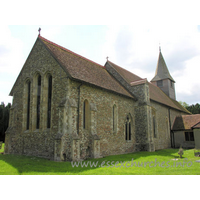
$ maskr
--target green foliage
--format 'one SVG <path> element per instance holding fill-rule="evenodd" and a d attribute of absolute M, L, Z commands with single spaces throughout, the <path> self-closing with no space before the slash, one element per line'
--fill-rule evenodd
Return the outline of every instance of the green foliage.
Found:
<path fill-rule="evenodd" d="M 190 105 L 185 102 L 179 101 L 180 104 L 184 107 L 185 107 L 185 108 L 189 106 Z"/>
<path fill-rule="evenodd" d="M 0 141 L 3 141 L 4 143 L 5 139 L 5 131 L 7 130 L 9 121 L 9 111 L 11 107 L 11 105 L 9 102 L 6 107 L 5 104 L 2 102 L 0 106 Z"/>
<path fill-rule="evenodd" d="M 85 163 L 90 162 L 99 163 L 95 166 L 87 166 L 81 167 L 80 165 L 77 167 L 72 167 L 71 162 L 56 162 L 42 158 L 33 157 L 29 156 L 15 155 L 4 155 L 0 153 L 0 175 L 6 174 L 19 175 L 60 175 L 91 175 L 116 175 L 120 174 L 127 175 L 152 175 L 150 174 L 159 175 L 169 174 L 178 175 L 199 175 L 200 173 L 199 166 L 200 168 L 200 163 L 194 162 L 199 158 L 194 156 L 194 150 L 184 150 L 184 154 L 183 158 L 179 158 L 178 149 L 166 149 L 153 152 L 143 152 L 131 153 L 122 155 L 118 155 L 108 156 L 104 158 L 86 160 Z M 111 166 L 111 162 L 114 162 L 114 166 Z M 131 166 L 135 161 L 136 165 Z"/>
<path fill-rule="evenodd" d="M 179 101 L 180 104 L 184 107 L 190 112 L 193 114 L 200 114 L 200 104 L 198 103 L 196 103 L 195 105 L 191 104 L 193 105 L 190 105 L 185 102 Z"/>
<path fill-rule="evenodd" d="M 198 103 L 197 102 L 194 106 L 193 104 L 191 105 L 186 107 L 187 110 L 193 114 L 200 114 L 200 104 Z"/>

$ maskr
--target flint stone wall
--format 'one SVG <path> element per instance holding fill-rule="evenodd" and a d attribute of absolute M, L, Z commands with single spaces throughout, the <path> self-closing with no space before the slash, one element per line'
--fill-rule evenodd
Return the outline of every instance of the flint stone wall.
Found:
<path fill-rule="evenodd" d="M 67 82 L 66 78 L 61 80 L 61 76 L 66 75 L 63 70 L 49 53 L 47 49 L 43 46 L 41 42 L 37 40 L 34 47 L 31 52 L 18 78 L 17 82 L 14 87 L 13 94 L 13 101 L 12 105 L 14 105 L 10 112 L 11 119 L 10 117 L 9 127 L 6 133 L 5 149 L 5 153 L 14 154 L 22 154 L 35 156 L 39 156 L 48 158 L 53 159 L 54 155 L 54 144 L 55 138 L 58 132 L 59 102 L 66 96 Z M 34 125 L 35 119 L 33 119 L 33 113 L 35 108 L 33 108 L 33 88 L 37 86 L 33 85 L 34 76 L 39 73 L 41 76 L 41 100 L 40 123 L 40 129 L 34 129 Z M 47 73 L 50 73 L 52 76 L 53 86 L 52 93 L 51 124 L 51 128 L 47 129 L 46 122 L 44 120 L 45 115 L 47 114 L 47 110 L 45 109 L 43 104 L 46 100 L 44 95 L 44 78 Z M 29 130 L 23 130 L 24 116 L 24 91 L 25 83 L 28 78 L 31 82 L 30 111 L 30 123 Z"/>

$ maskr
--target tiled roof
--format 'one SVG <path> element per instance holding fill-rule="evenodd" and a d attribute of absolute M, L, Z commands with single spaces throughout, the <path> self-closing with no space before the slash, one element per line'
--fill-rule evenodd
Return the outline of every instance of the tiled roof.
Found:
<path fill-rule="evenodd" d="M 173 100 L 166 95 L 160 88 L 149 82 L 148 81 L 149 85 L 150 95 L 150 99 L 157 102 L 165 105 L 170 107 L 187 113 L 190 114 L 190 112 L 189 112 L 177 102 L 178 101 Z M 109 62 L 113 68 L 117 71 L 126 82 L 132 86 L 136 85 L 141 82 L 145 82 L 145 79 L 143 79 L 140 77 L 128 71 L 113 63 L 109 61 Z M 135 85 L 134 83 L 135 81 Z"/>
<path fill-rule="evenodd" d="M 177 116 L 174 121 L 172 128 L 172 130 L 176 131 L 181 130 L 189 130 L 195 127 L 196 126 L 194 125 L 199 126 L 200 118 L 200 114 L 195 114 L 197 115 L 187 115 Z"/>
<path fill-rule="evenodd" d="M 178 107 L 182 110 L 188 113 L 189 114 L 191 114 L 187 109 L 180 104 L 180 103 L 173 99 L 170 100 Z"/>
<path fill-rule="evenodd" d="M 129 84 L 132 82 L 143 80 L 142 78 L 134 74 L 129 71 L 128 71 L 125 69 L 115 64 L 110 61 L 108 61 L 115 70 L 122 76 L 125 81 Z"/>
<path fill-rule="evenodd" d="M 198 123 L 191 128 L 196 128 L 200 129 L 200 122 Z"/>
<path fill-rule="evenodd" d="M 181 111 L 190 114 L 190 112 L 186 109 L 178 102 L 177 101 L 172 99 L 165 94 L 160 88 L 149 82 L 150 98 L 152 100 L 162 104 L 166 105 L 170 107 Z"/>
<path fill-rule="evenodd" d="M 100 87 L 102 88 L 134 99 L 134 97 L 114 78 L 108 73 L 105 67 L 92 61 L 73 52 L 50 41 L 38 35 L 38 39 L 43 42 L 43 43 L 52 55 L 57 61 L 66 71 L 71 78 Z M 170 98 L 156 86 L 148 82 L 150 91 L 150 99 L 160 103 L 179 110 L 185 112 L 190 113 L 186 109 L 181 106 L 178 102 Z M 136 75 L 128 71 L 109 61 L 109 62 L 128 84 L 133 85 L 137 85 L 143 83 L 141 82 L 146 82 L 146 79 L 143 79 Z M 10 95 L 13 95 L 13 89 L 17 81 L 17 79 L 10 93 Z M 18 77 L 19 79 L 20 73 Z"/>
<path fill-rule="evenodd" d="M 149 83 L 150 97 L 150 99 L 163 104 L 176 109 L 181 110 L 183 109 L 181 109 L 173 103 L 172 99 L 167 96 L 160 88 L 151 83 Z"/>
<path fill-rule="evenodd" d="M 151 82 L 156 81 L 167 79 L 169 79 L 173 81 L 174 82 L 175 82 L 173 78 L 172 77 L 169 72 L 166 64 L 162 54 L 160 50 L 158 61 L 157 64 L 156 72 L 154 77 L 151 81 Z"/>
<path fill-rule="evenodd" d="M 40 36 L 39 37 L 40 39 L 47 48 L 52 54 L 57 61 L 63 66 L 69 75 L 74 79 L 78 80 L 106 89 L 129 97 L 134 98 L 131 94 L 116 81 L 107 71 L 103 66 L 96 63 L 71 51 L 52 42 Z"/>

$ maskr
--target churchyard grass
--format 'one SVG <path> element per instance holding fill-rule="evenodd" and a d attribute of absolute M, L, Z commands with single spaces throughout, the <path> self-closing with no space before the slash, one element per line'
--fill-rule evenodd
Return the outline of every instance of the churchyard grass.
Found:
<path fill-rule="evenodd" d="M 140 152 L 121 155 L 108 156 L 103 158 L 97 159 L 90 159 L 85 161 L 85 163 L 81 162 L 72 163 L 70 162 L 55 162 L 47 159 L 29 156 L 13 155 L 8 155 L 2 154 L 4 150 L 4 143 L 3 147 L 0 151 L 0 175 L 67 175 L 119 175 L 160 175 L 169 175 L 167 174 L 176 175 L 196 175 L 200 174 L 200 163 L 194 161 L 200 160 L 200 158 L 194 156 L 194 150 L 184 150 L 184 154 L 182 159 L 180 159 L 178 153 L 178 149 L 169 149 L 161 150 L 153 152 Z M 88 164 L 87 168 L 84 166 Z M 73 166 L 71 165 L 76 165 L 79 167 Z M 94 166 L 89 166 L 92 164 Z"/>
<path fill-rule="evenodd" d="M 2 148 L 0 148 L 0 153 L 4 152 L 4 142 L 2 145 Z"/>

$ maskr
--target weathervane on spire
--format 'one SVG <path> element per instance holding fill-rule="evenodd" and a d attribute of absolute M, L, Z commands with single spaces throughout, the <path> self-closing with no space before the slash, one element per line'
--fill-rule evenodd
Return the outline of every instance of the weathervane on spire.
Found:
<path fill-rule="evenodd" d="M 107 62 L 109 57 L 108 56 L 107 57 L 106 56 Z"/>
<path fill-rule="evenodd" d="M 39 27 L 38 33 L 39 31 L 39 37 L 40 35 L 41 27 L 40 29 Z"/>
<path fill-rule="evenodd" d="M 161 46 L 159 41 L 159 52 L 161 52 Z"/>

